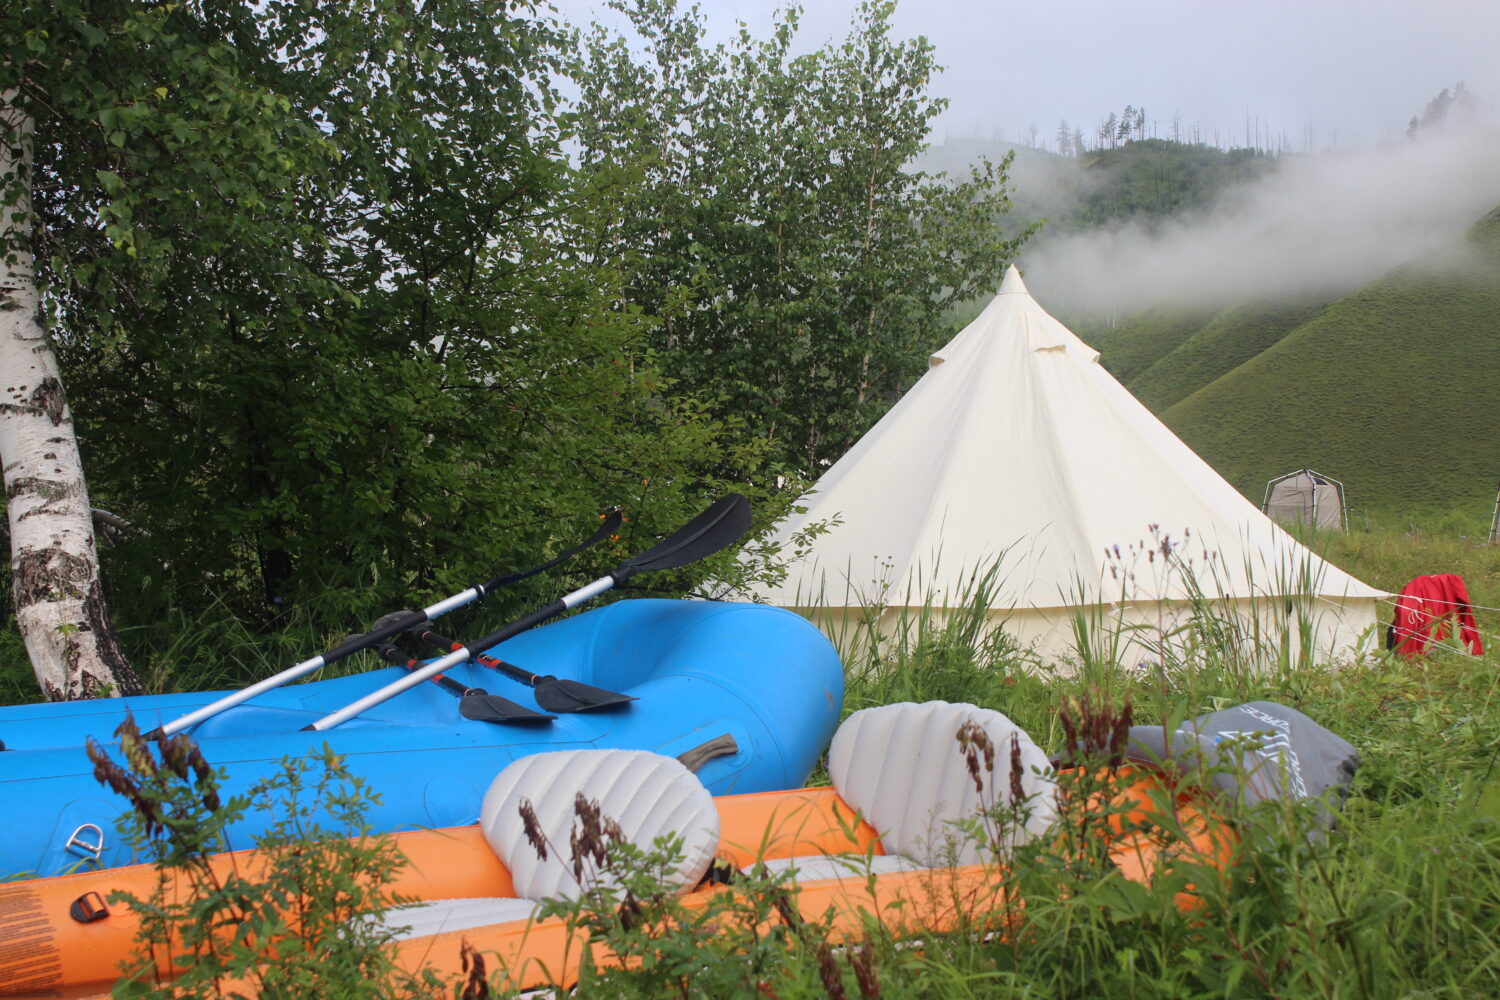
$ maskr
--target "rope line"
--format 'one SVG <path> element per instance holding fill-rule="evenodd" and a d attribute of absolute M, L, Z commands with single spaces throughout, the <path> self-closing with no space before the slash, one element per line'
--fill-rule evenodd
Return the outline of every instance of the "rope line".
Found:
<path fill-rule="evenodd" d="M 1465 646 L 1449 645 L 1445 642 L 1429 638 L 1428 645 L 1468 656 L 1473 656 Z M 1476 628 L 1481 637 L 1492 644 L 1500 643 L 1500 633 L 1484 631 Z M 1333 606 L 1341 608 L 1346 607 L 1343 603 L 1321 595 L 1313 595 L 1316 599 Z"/>
<path fill-rule="evenodd" d="M 1491 607 L 1469 603 L 1442 600 L 1434 598 L 1413 596 L 1409 599 L 1431 604 L 1445 604 L 1455 607 L 1467 607 L 1472 610 L 1482 610 L 1500 613 L 1500 608 Z M 1377 598 L 1377 599 L 1394 605 L 1399 603 L 1399 598 Z"/>

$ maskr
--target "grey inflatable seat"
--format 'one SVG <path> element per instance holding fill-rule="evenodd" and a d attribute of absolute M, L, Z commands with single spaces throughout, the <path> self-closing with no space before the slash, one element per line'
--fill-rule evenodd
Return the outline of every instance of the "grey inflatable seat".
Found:
<path fill-rule="evenodd" d="M 799 880 L 864 876 L 871 869 L 876 873 L 914 870 L 953 863 L 974 864 L 985 859 L 983 847 L 962 833 L 956 823 L 1009 800 L 1012 740 L 1019 749 L 1019 777 L 1028 810 L 1024 823 L 1006 831 L 1008 850 L 1023 844 L 1047 829 L 1056 817 L 1056 789 L 1047 757 L 1024 732 L 1000 712 L 968 704 L 936 702 L 896 704 L 861 710 L 848 717 L 836 732 L 830 748 L 829 771 L 835 790 L 878 831 L 885 854 L 868 859 L 845 855 L 787 858 L 762 862 L 772 873 L 791 869 Z M 983 775 L 986 790 L 978 792 L 958 741 L 959 730 L 969 721 L 980 727 L 995 750 L 994 771 Z"/>

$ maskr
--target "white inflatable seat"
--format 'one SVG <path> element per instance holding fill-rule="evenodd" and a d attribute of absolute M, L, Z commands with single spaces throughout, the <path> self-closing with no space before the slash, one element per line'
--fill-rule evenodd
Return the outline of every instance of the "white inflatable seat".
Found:
<path fill-rule="evenodd" d="M 657 839 L 671 834 L 681 839 L 680 857 L 665 879 L 682 892 L 700 883 L 712 862 L 719 842 L 719 815 L 709 792 L 677 759 L 644 751 L 583 749 L 540 753 L 511 762 L 493 781 L 483 800 L 480 823 L 485 839 L 511 874 L 518 897 L 440 900 L 389 910 L 381 923 L 409 937 L 530 918 L 540 900 L 550 898 L 578 899 L 592 885 L 607 886 L 608 874 L 585 870 L 582 883 L 573 873 L 570 841 L 577 819 L 574 805 L 578 795 L 598 802 L 601 816 L 617 822 L 625 839 L 643 851 L 652 851 Z M 529 801 L 548 847 L 543 859 L 527 837 L 520 810 L 522 800 Z"/>
<path fill-rule="evenodd" d="M 958 821 L 977 817 L 981 812 L 1010 802 L 1012 740 L 1019 749 L 1020 784 L 1025 798 L 1025 823 L 1004 831 L 1006 842 L 999 846 L 1012 849 L 1047 829 L 1056 817 L 1056 789 L 1048 759 L 1027 734 L 1000 712 L 971 705 L 935 701 L 920 704 L 901 703 L 857 711 L 841 724 L 831 743 L 828 769 L 836 792 L 878 831 L 886 855 L 874 857 L 878 871 L 906 871 L 949 864 L 975 864 L 987 859 L 985 849 L 957 825 Z M 864 856 L 811 856 L 764 862 L 778 872 L 793 868 L 795 880 L 841 876 L 835 870 L 856 874 L 866 870 Z M 981 727 L 994 749 L 994 770 L 984 771 L 983 754 L 979 756 L 984 793 L 978 792 L 957 737 L 961 727 L 971 721 Z"/>
<path fill-rule="evenodd" d="M 925 867 L 901 855 L 876 855 L 847 854 L 766 859 L 761 862 L 769 875 L 776 876 L 789 872 L 793 882 L 802 883 L 819 880 L 840 879 L 862 880 L 871 874 L 877 875 L 919 870 Z M 747 873 L 754 870 L 754 865 L 744 869 Z"/>
<path fill-rule="evenodd" d="M 493 781 L 481 805 L 481 826 L 485 837 L 510 872 L 518 895 L 533 899 L 579 897 L 587 888 L 574 877 L 568 843 L 575 823 L 575 799 L 578 794 L 599 803 L 601 814 L 617 821 L 627 840 L 644 851 L 651 850 L 657 837 L 676 835 L 682 839 L 681 857 L 666 879 L 682 891 L 697 884 L 705 876 L 717 849 L 720 830 L 718 813 L 710 794 L 692 773 L 674 758 L 636 750 L 572 750 L 537 754 L 512 763 Z M 550 849 L 543 860 L 527 838 L 519 807 L 522 799 L 529 800 Z"/>
<path fill-rule="evenodd" d="M 470 929 L 491 924 L 527 920 L 531 918 L 540 905 L 537 901 L 512 897 L 483 897 L 437 901 L 394 907 L 387 911 L 382 922 L 384 926 L 397 929 L 394 939 L 399 940 L 451 931 Z"/>

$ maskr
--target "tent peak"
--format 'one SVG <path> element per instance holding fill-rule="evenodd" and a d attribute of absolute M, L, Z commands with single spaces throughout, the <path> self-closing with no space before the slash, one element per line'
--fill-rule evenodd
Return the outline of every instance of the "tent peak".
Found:
<path fill-rule="evenodd" d="M 998 293 L 1001 295 L 1015 293 L 1028 294 L 1028 290 L 1022 280 L 1019 270 L 1012 264 L 1008 268 Z"/>

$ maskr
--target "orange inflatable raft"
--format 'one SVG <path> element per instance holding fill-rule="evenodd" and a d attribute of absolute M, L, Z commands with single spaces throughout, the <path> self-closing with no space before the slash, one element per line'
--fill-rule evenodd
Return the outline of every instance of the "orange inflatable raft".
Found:
<path fill-rule="evenodd" d="M 579 800 L 596 802 L 634 844 L 646 846 L 665 832 L 681 838 L 683 857 L 677 873 L 687 907 L 705 906 L 717 894 L 736 890 L 703 877 L 714 860 L 738 870 L 790 870 L 789 901 L 803 919 L 829 922 L 835 936 L 860 936 L 872 918 L 899 934 L 948 929 L 1002 919 L 1008 908 L 993 848 L 954 834 L 953 820 L 1014 799 L 1021 805 L 1002 837 L 1010 845 L 1047 833 L 1056 818 L 1093 810 L 1110 858 L 1129 879 L 1147 880 L 1168 851 L 1223 864 L 1233 847 L 1233 835 L 1204 810 L 1204 802 L 1169 790 L 1168 779 L 1153 770 L 1120 770 L 1109 794 L 1084 803 L 1060 801 L 1044 756 L 1000 714 L 968 706 L 931 703 L 865 710 L 845 721 L 831 747 L 829 769 L 836 787 L 711 798 L 677 761 L 638 751 L 580 750 L 540 754 L 513 763 L 494 781 L 479 825 L 392 835 L 406 861 L 389 887 L 393 895 L 423 903 L 390 911 L 384 922 L 405 932 L 390 945 L 401 967 L 458 977 L 470 947 L 512 988 L 573 983 L 585 948 L 602 964 L 614 960 L 607 948 L 556 918 L 532 919 L 535 900 L 579 891 L 565 848 Z M 116 890 L 147 898 L 158 886 L 157 870 L 146 865 L 0 885 L 0 996 L 88 997 L 107 994 L 133 949 L 139 924 L 130 908 L 107 901 Z M 248 850 L 213 858 L 216 873 L 254 878 L 261 856 Z M 539 838 L 553 846 L 544 860 L 534 846 Z"/>

